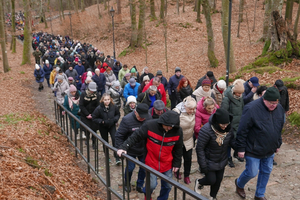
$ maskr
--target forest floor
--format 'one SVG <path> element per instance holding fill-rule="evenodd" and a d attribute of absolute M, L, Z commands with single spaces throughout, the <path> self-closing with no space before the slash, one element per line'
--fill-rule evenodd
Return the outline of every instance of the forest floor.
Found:
<path fill-rule="evenodd" d="M 0 73 L 1 88 L 0 93 L 0 142 L 0 164 L 2 181 L 0 199 L 61 199 L 100 199 L 104 193 L 103 186 L 95 183 L 94 179 L 77 165 L 82 161 L 75 158 L 73 152 L 66 138 L 59 134 L 59 128 L 54 124 L 53 101 L 53 94 L 47 86 L 42 92 L 38 92 L 33 75 L 34 67 L 28 65 L 20 66 L 22 49 L 20 44 L 17 44 L 17 54 L 8 53 L 11 71 L 7 73 Z M 123 57 L 116 58 L 131 67 L 135 64 L 140 72 L 146 64 L 154 74 L 159 69 L 163 70 L 164 76 L 168 78 L 173 74 L 174 69 L 177 65 L 182 68 L 182 73 L 190 79 L 193 85 L 209 70 L 213 71 L 217 78 L 225 75 L 225 64 L 224 49 L 221 32 L 221 13 L 217 13 L 212 16 L 215 42 L 216 42 L 215 52 L 220 64 L 218 68 L 210 69 L 207 57 L 207 40 L 205 23 L 195 23 L 196 13 L 192 11 L 192 3 L 188 3 L 185 13 L 176 14 L 175 5 L 172 1 L 168 8 L 168 70 L 166 66 L 163 32 L 163 26 L 157 21 L 146 20 L 147 45 L 147 62 L 145 49 L 141 48 Z M 288 123 L 283 134 L 284 143 L 279 153 L 274 157 L 278 164 L 272 172 L 266 194 L 268 199 L 285 199 L 294 200 L 299 199 L 300 190 L 299 181 L 300 150 L 299 129 Z M 238 1 L 233 0 L 232 36 L 236 63 L 238 69 L 254 61 L 262 52 L 263 43 L 258 42 L 262 34 L 262 24 L 263 18 L 262 1 L 258 1 L 255 31 L 252 33 L 254 1 L 247 2 L 245 6 L 248 19 L 241 24 L 240 37 L 235 37 L 237 33 Z M 92 44 L 105 53 L 112 52 L 112 37 L 111 18 L 108 13 L 101 8 L 103 19 L 97 19 L 97 6 L 91 6 L 77 16 L 72 16 L 74 38 Z M 129 46 L 130 30 L 129 6 L 124 3 L 121 16 L 115 16 L 116 23 L 115 34 L 117 55 Z M 244 164 L 235 160 L 236 168 L 226 168 L 225 175 L 218 197 L 220 200 L 239 199 L 235 192 L 234 180 L 244 170 Z M 277 78 L 292 77 L 298 77 L 300 63 L 297 59 L 282 67 L 284 71 L 277 71 L 271 74 L 267 73 L 259 74 L 254 72 L 243 74 L 245 81 L 254 75 L 259 77 L 261 83 L 272 85 Z M 70 35 L 69 19 L 67 16 L 65 21 L 53 20 L 53 34 Z M 299 107 L 298 98 L 300 93 L 296 90 L 289 90 L 292 111 L 298 111 Z M 120 190 L 119 183 L 121 173 L 119 167 L 111 164 L 112 173 L 115 178 L 112 184 L 114 188 Z M 196 155 L 194 150 L 191 179 L 192 183 L 188 186 L 193 189 L 195 179 L 201 176 L 197 171 Z M 255 188 L 256 179 L 252 179 L 247 186 L 248 199 L 253 199 Z M 132 191 L 130 199 L 143 199 L 142 195 Z M 51 32 L 51 28 L 45 29 L 42 23 L 35 27 L 35 31 L 42 30 Z M 208 196 L 209 188 L 205 187 L 203 191 L 203 196 Z M 48 185 L 54 186 L 57 190 L 52 194 Z M 217 9 L 221 11 L 221 1 L 218 1 Z M 158 195 L 160 190 L 156 189 L 154 196 Z M 131 181 L 136 181 L 136 173 Z M 201 15 L 203 22 L 205 17 Z M 0 67 L 2 71 L 2 61 Z"/>

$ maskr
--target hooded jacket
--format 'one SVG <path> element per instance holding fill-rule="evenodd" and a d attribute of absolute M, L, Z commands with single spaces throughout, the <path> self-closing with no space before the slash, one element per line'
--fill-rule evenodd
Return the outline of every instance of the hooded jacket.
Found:
<path fill-rule="evenodd" d="M 39 70 L 36 70 L 35 68 L 34 75 L 36 79 L 36 82 L 39 83 L 43 83 L 44 81 L 45 73 L 41 67 Z"/>
<path fill-rule="evenodd" d="M 111 88 L 110 86 L 110 88 L 107 92 L 111 97 L 112 98 L 115 105 L 120 109 L 121 105 L 121 98 L 120 98 L 122 93 L 122 89 L 121 89 L 119 81 L 115 81 L 115 83 L 114 81 Z M 116 87 L 119 87 L 119 89 L 116 89 Z"/>
<path fill-rule="evenodd" d="M 161 82 L 157 88 L 157 89 L 161 94 L 161 99 L 164 103 L 165 105 L 167 104 L 166 97 L 166 92 L 164 88 L 164 86 Z M 143 88 L 142 92 L 143 92 L 147 91 L 150 86 L 153 85 L 153 79 L 151 79 L 149 83 Z"/>
<path fill-rule="evenodd" d="M 140 84 L 139 83 L 135 83 L 137 84 L 133 87 L 131 87 L 130 83 L 127 83 L 124 88 L 123 96 L 127 102 L 128 95 L 129 96 L 131 95 L 136 97 L 137 99 L 138 93 L 138 88 Z"/>
<path fill-rule="evenodd" d="M 117 80 L 113 72 L 114 71 L 110 71 L 109 75 L 105 70 L 104 75 L 106 79 L 105 91 L 108 91 L 110 87 L 111 87 L 113 82 Z"/>
<path fill-rule="evenodd" d="M 205 101 L 205 97 L 203 97 L 197 104 L 197 106 L 195 118 L 195 125 L 194 129 L 196 138 L 198 138 L 198 134 L 202 126 L 206 124 L 209 120 L 210 116 L 214 113 L 215 113 L 219 107 L 215 102 L 215 107 L 214 111 L 210 114 L 208 113 L 203 105 L 204 101 Z"/>
<path fill-rule="evenodd" d="M 139 141 L 146 140 L 146 151 L 145 164 L 158 171 L 162 173 L 167 171 L 174 167 L 180 167 L 181 165 L 183 138 L 182 130 L 180 124 L 179 114 L 173 111 L 168 111 L 161 115 L 159 119 L 155 119 L 147 121 L 124 142 L 119 148 L 127 151 L 128 150 Z M 173 127 L 170 131 L 166 132 L 162 125 L 172 126 Z"/>
<path fill-rule="evenodd" d="M 62 84 L 61 82 L 60 84 L 58 81 L 54 84 L 53 91 L 56 91 L 56 97 L 57 101 L 59 104 L 63 104 L 64 102 L 65 95 L 66 95 L 69 89 L 69 85 L 67 81 L 63 80 Z"/>

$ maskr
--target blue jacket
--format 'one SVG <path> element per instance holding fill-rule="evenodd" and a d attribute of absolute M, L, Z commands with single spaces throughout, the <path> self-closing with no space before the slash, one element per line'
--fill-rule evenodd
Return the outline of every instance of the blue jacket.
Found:
<path fill-rule="evenodd" d="M 105 74 L 100 73 L 99 76 L 96 74 L 92 77 L 92 79 L 97 85 L 97 91 L 99 92 L 105 90 L 106 80 L 105 76 L 103 75 Z"/>
<path fill-rule="evenodd" d="M 167 79 L 163 76 L 162 75 L 161 82 L 164 86 L 166 92 L 168 89 L 168 83 Z"/>
<path fill-rule="evenodd" d="M 75 81 L 76 85 L 75 85 L 78 91 L 80 91 L 82 86 L 81 78 L 78 77 L 80 76 L 76 76 Z M 78 81 L 78 82 L 77 83 L 77 81 Z"/>
<path fill-rule="evenodd" d="M 43 83 L 44 81 L 45 73 L 41 67 L 39 70 L 36 70 L 35 68 L 34 75 L 36 79 L 36 82 L 39 83 Z"/>
<path fill-rule="evenodd" d="M 45 78 L 48 79 L 50 78 L 50 75 L 53 70 L 53 68 L 51 64 L 50 63 L 48 68 L 44 63 L 43 70 L 45 74 Z"/>
<path fill-rule="evenodd" d="M 80 65 L 76 65 L 74 69 L 77 71 L 78 75 L 78 76 L 82 76 L 85 71 L 85 69 L 83 65 L 79 66 Z"/>
<path fill-rule="evenodd" d="M 258 98 L 260 99 L 255 100 L 245 106 L 243 112 L 238 129 L 237 133 L 236 142 L 236 147 L 238 152 L 245 152 L 245 155 L 257 158 L 263 158 L 268 157 L 274 154 L 277 148 L 280 148 L 282 141 L 281 133 L 284 123 L 284 114 L 285 112 L 282 106 L 278 104 L 276 109 L 270 112 L 263 102 L 263 98 Z"/>
<path fill-rule="evenodd" d="M 178 87 L 179 81 L 185 76 L 181 75 L 179 76 L 181 77 L 177 77 L 176 75 L 172 75 L 174 76 L 170 77 L 169 81 L 168 90 L 170 96 L 171 94 L 176 92 L 176 88 Z"/>
<path fill-rule="evenodd" d="M 124 88 L 123 96 L 126 100 L 127 102 L 127 97 L 133 95 L 131 96 L 135 96 L 137 99 L 138 93 L 138 88 L 140 85 L 140 84 L 136 82 L 136 84 L 134 88 L 133 89 L 130 85 L 130 83 L 127 83 Z"/>
<path fill-rule="evenodd" d="M 250 90 L 252 89 L 249 85 L 249 83 L 248 85 L 249 80 L 245 82 L 244 85 L 244 89 L 245 89 L 243 94 L 243 98 L 244 102 L 245 105 L 253 100 L 253 97 L 254 93 Z"/>

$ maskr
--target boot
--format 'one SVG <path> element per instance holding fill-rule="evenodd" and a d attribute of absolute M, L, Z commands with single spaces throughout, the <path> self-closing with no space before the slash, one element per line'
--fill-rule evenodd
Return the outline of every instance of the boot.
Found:
<path fill-rule="evenodd" d="M 185 177 L 184 180 L 185 183 L 187 184 L 191 183 L 190 178 L 189 177 Z"/>
<path fill-rule="evenodd" d="M 229 157 L 228 159 L 228 163 L 229 167 L 234 168 L 235 166 L 232 160 L 232 157 Z"/>
<path fill-rule="evenodd" d="M 273 158 L 273 165 L 277 165 L 277 163 Z"/>

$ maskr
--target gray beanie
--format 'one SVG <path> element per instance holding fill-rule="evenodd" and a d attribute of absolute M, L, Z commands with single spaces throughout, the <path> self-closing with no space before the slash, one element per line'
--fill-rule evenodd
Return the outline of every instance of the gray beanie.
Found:
<path fill-rule="evenodd" d="M 118 87 L 120 88 L 120 82 L 118 81 L 113 81 L 112 86 L 115 90 L 117 86 Z"/>
<path fill-rule="evenodd" d="M 175 70 L 175 74 L 178 70 L 179 71 L 181 72 L 181 71 L 180 67 L 176 67 Z"/>
<path fill-rule="evenodd" d="M 63 80 L 64 79 L 63 75 L 58 75 L 57 78 L 59 80 Z"/>
<path fill-rule="evenodd" d="M 91 91 L 96 92 L 97 90 L 97 84 L 94 82 L 90 82 L 88 86 L 88 89 Z"/>

